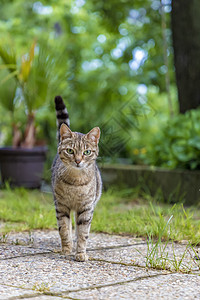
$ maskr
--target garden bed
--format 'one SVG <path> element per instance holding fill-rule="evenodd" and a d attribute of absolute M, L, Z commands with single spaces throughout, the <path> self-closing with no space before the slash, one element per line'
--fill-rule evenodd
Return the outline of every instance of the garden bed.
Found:
<path fill-rule="evenodd" d="M 171 170 L 154 167 L 141 166 L 129 165 L 110 165 L 104 164 L 100 166 L 100 167 L 103 180 L 105 189 L 106 188 L 112 185 L 134 187 L 141 185 L 141 188 L 152 195 L 160 191 L 163 195 L 163 199 L 172 203 L 175 203 L 179 201 L 184 201 L 185 204 L 190 205 L 196 204 L 200 203 L 200 171 L 175 170 Z"/>

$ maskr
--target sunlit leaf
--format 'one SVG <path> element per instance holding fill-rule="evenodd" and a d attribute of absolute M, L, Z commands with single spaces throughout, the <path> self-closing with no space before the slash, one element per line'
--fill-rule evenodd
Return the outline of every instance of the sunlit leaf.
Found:
<path fill-rule="evenodd" d="M 3 47 L 5 46 L 0 45 L 0 55 L 5 64 L 12 64 L 16 65 L 16 55 L 13 49 L 8 47 Z"/>
<path fill-rule="evenodd" d="M 3 84 L 10 79 L 14 77 L 18 74 L 18 70 L 15 70 L 15 71 L 9 74 L 2 80 L 0 84 Z"/>
<path fill-rule="evenodd" d="M 3 64 L 5 65 L 0 65 L 0 70 L 12 69 L 16 69 L 16 65 L 12 64 Z"/>
<path fill-rule="evenodd" d="M 23 55 L 21 61 L 21 69 L 19 74 L 19 78 L 22 82 L 23 83 L 27 82 L 30 72 L 34 57 L 34 54 L 36 43 L 34 40 L 33 44 L 32 44 L 28 55 Z"/>
<path fill-rule="evenodd" d="M 13 113 L 15 108 L 14 102 L 16 91 L 17 86 L 16 82 L 17 81 L 12 78 L 9 79 L 11 80 L 7 80 L 4 84 L 0 84 L 0 85 L 1 105 L 7 110 Z M 6 76 L 6 74 L 10 74 L 5 72 L 2 74 L 1 73 L 0 82 L 4 76 Z M 5 75 L 4 74 L 5 73 Z"/>

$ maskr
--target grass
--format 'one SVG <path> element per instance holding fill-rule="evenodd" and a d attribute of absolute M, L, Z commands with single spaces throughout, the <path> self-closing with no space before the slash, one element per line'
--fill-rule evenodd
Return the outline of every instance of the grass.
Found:
<path fill-rule="evenodd" d="M 185 208 L 183 204 L 178 204 L 172 205 L 163 203 L 162 199 L 158 197 L 153 198 L 146 194 L 139 196 L 139 189 L 129 189 L 117 190 L 111 189 L 103 193 L 102 197 L 95 210 L 91 231 L 121 234 L 128 234 L 146 238 L 150 241 L 156 239 L 164 241 L 171 240 L 176 241 L 187 240 L 193 245 L 200 245 L 200 207 L 195 207 Z M 50 229 L 57 228 L 53 198 L 50 193 L 45 193 L 35 190 L 28 190 L 21 188 L 12 190 L 8 187 L 0 192 L 0 222 L 2 222 L 0 237 L 0 241 L 5 240 L 5 234 L 11 231 L 15 231 L 39 229 Z"/>
<path fill-rule="evenodd" d="M 185 246 L 185 250 L 177 255 L 175 252 L 174 242 L 169 243 L 169 241 L 161 242 L 160 240 L 154 241 L 150 237 L 147 241 L 147 251 L 145 256 L 137 249 L 141 256 L 145 258 L 146 268 L 152 268 L 162 270 L 166 270 L 174 272 L 191 273 L 195 271 L 199 271 L 200 267 L 198 254 L 195 248 L 189 243 Z M 172 249 L 172 256 L 170 253 L 169 249 L 167 248 L 171 243 Z M 184 261 L 186 254 L 188 257 Z M 189 253 L 189 258 L 188 256 Z"/>
<path fill-rule="evenodd" d="M 56 228 L 56 224 L 55 211 L 52 198 L 52 195 L 46 193 L 42 193 L 37 190 L 28 190 L 21 188 L 15 189 L 13 190 L 8 187 L 5 189 L 0 191 L 0 221 L 4 222 L 3 231 L 5 232 L 26 230 L 41 229 Z"/>
<path fill-rule="evenodd" d="M 47 283 L 44 282 L 40 283 L 35 283 L 32 288 L 33 290 L 43 293 L 48 292 L 50 291 L 50 287 L 52 287 Z"/>
<path fill-rule="evenodd" d="M 110 190 L 104 194 L 95 211 L 92 226 L 92 230 L 106 232 L 110 233 L 131 234 L 135 236 L 156 238 L 157 240 L 161 236 L 163 240 L 171 239 L 177 241 L 188 240 L 193 244 L 200 244 L 200 208 L 196 207 L 185 208 L 181 203 L 172 205 L 163 203 L 160 198 L 154 199 L 148 195 L 143 194 L 142 198 L 138 197 L 138 193 L 133 190 L 124 190 L 120 192 Z M 172 218 L 166 229 L 163 231 L 169 218 Z"/>

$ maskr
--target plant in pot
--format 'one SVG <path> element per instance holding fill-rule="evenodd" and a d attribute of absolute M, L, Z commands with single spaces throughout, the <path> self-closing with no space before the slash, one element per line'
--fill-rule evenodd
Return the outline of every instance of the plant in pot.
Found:
<path fill-rule="evenodd" d="M 31 45 L 29 53 L 17 59 L 16 52 L 10 47 L 0 46 L 0 56 L 2 63 L 0 66 L 0 84 L 1 110 L 4 112 L 5 120 L 10 123 L 6 130 L 12 132 L 12 147 L 0 147 L 0 165 L 2 182 L 9 181 L 12 186 L 23 186 L 29 188 L 36 188 L 40 187 L 43 169 L 47 148 L 43 140 L 37 141 L 38 129 L 36 126 L 36 117 L 40 110 L 44 110 L 44 107 L 48 105 L 48 99 L 50 99 L 52 91 L 58 83 L 59 78 L 55 75 L 56 69 L 56 64 L 55 60 L 49 53 L 46 47 L 38 46 L 35 42 Z"/>

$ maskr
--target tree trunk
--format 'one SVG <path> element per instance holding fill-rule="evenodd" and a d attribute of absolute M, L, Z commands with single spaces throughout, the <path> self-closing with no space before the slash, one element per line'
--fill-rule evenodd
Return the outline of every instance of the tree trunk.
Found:
<path fill-rule="evenodd" d="M 172 30 L 174 53 L 174 61 L 176 73 L 176 79 L 177 83 L 180 112 L 183 113 L 191 109 L 194 109 L 200 106 L 200 0 L 172 0 Z"/>
<path fill-rule="evenodd" d="M 35 143 L 35 136 L 36 132 L 35 123 L 35 117 L 33 113 L 32 113 L 28 115 L 28 119 L 26 127 L 24 136 L 24 140 L 21 146 L 25 148 L 30 148 L 34 147 Z"/>

